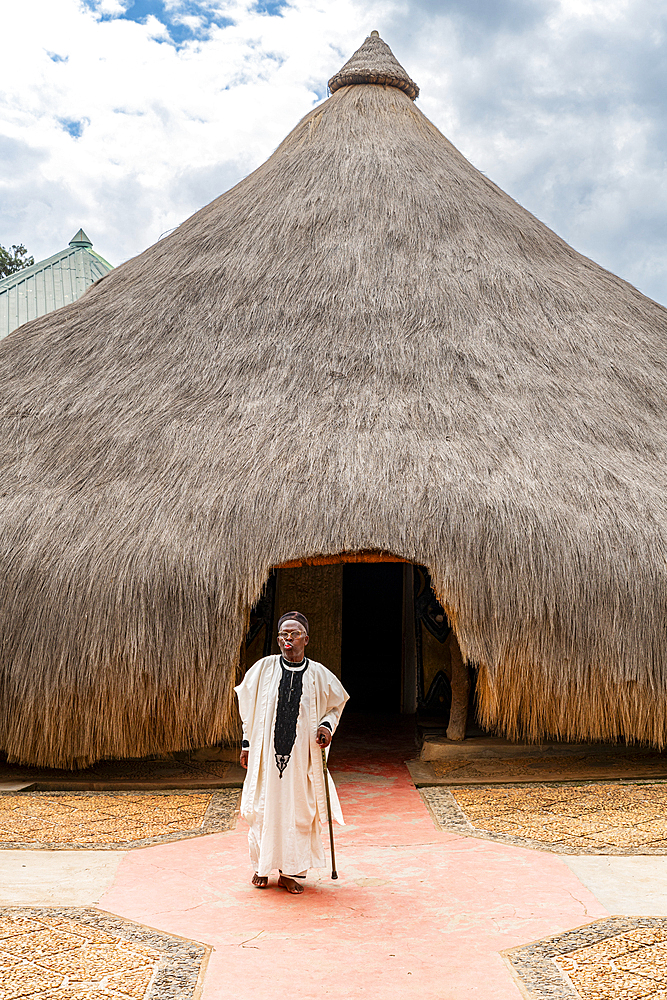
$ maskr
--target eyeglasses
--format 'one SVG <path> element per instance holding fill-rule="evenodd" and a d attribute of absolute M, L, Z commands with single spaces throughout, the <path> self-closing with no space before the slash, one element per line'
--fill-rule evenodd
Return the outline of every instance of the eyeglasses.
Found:
<path fill-rule="evenodd" d="M 286 640 L 290 639 L 299 638 L 307 633 L 300 631 L 278 631 L 278 638 L 284 639 Z"/>

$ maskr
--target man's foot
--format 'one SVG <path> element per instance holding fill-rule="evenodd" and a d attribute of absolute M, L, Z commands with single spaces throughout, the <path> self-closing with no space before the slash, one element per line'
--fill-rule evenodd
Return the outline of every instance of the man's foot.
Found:
<path fill-rule="evenodd" d="M 286 889 L 290 894 L 300 894 L 304 891 L 304 887 L 296 880 L 288 876 L 281 874 L 279 877 L 278 884 Z"/>
<path fill-rule="evenodd" d="M 252 879 L 252 885 L 258 888 L 267 888 L 268 884 L 268 877 L 264 876 L 259 876 L 256 872 Z"/>

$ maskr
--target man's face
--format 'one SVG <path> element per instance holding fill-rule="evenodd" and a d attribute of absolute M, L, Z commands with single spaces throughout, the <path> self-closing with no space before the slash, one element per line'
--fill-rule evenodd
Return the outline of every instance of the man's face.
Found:
<path fill-rule="evenodd" d="M 297 620 L 286 620 L 281 625 L 278 634 L 278 645 L 285 659 L 298 663 L 305 657 L 305 646 L 308 644 L 309 638 L 303 626 Z"/>

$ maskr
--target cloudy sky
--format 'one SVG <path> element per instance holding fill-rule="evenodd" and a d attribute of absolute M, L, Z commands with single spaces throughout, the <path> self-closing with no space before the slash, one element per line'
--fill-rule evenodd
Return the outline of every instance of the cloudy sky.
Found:
<path fill-rule="evenodd" d="M 421 88 L 419 106 L 475 165 L 578 249 L 667 305 L 667 6 L 663 0 L 306 0 L 57 0 L 32 0 L 28 7 L 15 4 L 3 16 L 5 42 L 0 68 L 0 245 L 23 242 L 38 260 L 64 247 L 81 225 L 104 257 L 116 265 L 145 248 L 260 164 L 303 115 L 327 96 L 327 81 L 373 29 L 377 29 Z"/>

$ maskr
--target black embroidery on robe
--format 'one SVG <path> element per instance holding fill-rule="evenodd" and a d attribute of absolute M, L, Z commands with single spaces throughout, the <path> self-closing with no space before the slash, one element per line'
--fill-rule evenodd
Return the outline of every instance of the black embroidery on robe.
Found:
<path fill-rule="evenodd" d="M 296 737 L 296 731 L 303 686 L 303 676 L 309 662 L 306 658 L 304 668 L 300 670 L 290 670 L 285 666 L 281 657 L 282 674 L 279 687 L 274 732 L 274 748 L 276 764 L 281 779 L 290 758 Z"/>

